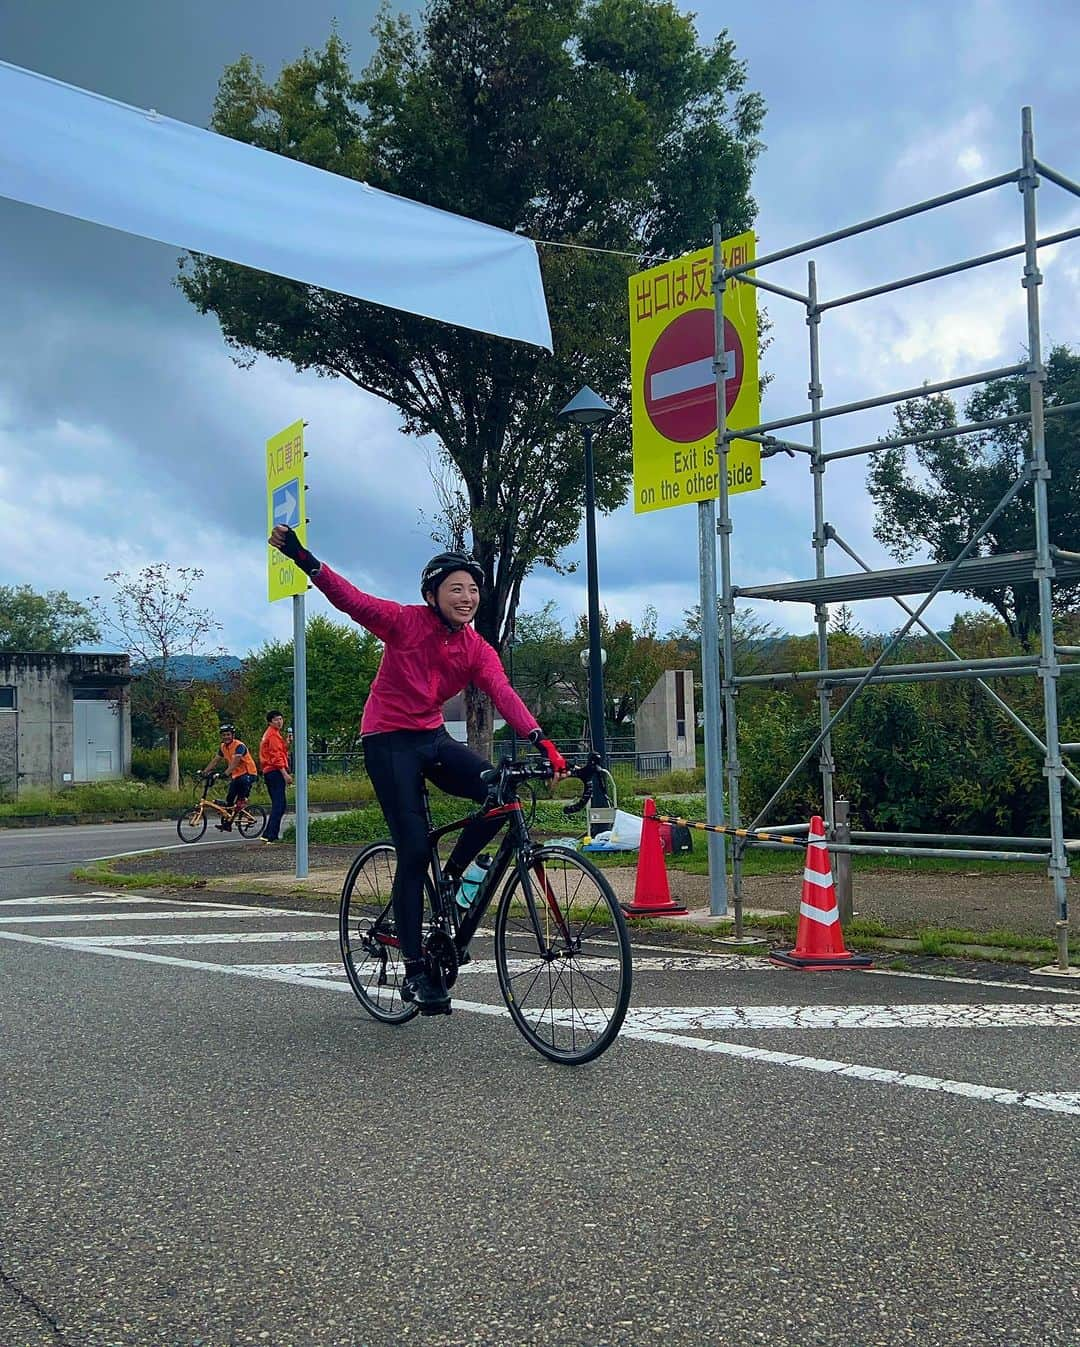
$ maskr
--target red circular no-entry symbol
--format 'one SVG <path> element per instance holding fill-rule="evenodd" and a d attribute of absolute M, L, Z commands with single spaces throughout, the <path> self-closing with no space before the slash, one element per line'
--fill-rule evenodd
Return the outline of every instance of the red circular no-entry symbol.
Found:
<path fill-rule="evenodd" d="M 685 312 L 673 320 L 658 336 L 646 364 L 644 375 L 644 400 L 647 413 L 656 430 L 668 440 L 685 443 L 700 440 L 715 432 L 717 427 L 714 358 L 714 318 L 712 309 L 700 308 Z M 740 392 L 744 366 L 742 345 L 735 326 L 725 317 L 723 327 L 728 374 L 726 382 L 726 410 L 729 415 Z"/>

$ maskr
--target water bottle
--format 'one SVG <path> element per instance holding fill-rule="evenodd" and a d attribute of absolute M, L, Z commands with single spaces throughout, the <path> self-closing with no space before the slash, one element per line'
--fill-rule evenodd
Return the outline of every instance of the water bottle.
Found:
<path fill-rule="evenodd" d="M 455 892 L 455 900 L 461 910 L 468 910 L 476 898 L 480 885 L 491 862 L 491 857 L 485 854 L 480 854 L 467 868 Z"/>

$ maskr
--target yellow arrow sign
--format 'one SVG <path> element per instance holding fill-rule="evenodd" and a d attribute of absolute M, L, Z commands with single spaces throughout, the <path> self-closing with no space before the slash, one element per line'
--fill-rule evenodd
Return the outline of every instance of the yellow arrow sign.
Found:
<path fill-rule="evenodd" d="M 266 441 L 266 486 L 268 534 L 276 524 L 292 527 L 306 546 L 306 526 L 304 492 L 304 422 L 299 420 Z M 277 550 L 267 546 L 268 601 L 272 601 L 305 593 L 308 587 L 308 577 Z"/>

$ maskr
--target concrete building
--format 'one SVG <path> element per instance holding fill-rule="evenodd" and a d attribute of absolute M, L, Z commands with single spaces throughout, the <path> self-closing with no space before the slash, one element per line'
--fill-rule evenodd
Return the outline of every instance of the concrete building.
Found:
<path fill-rule="evenodd" d="M 691 670 L 666 670 L 640 704 L 635 717 L 635 751 L 638 756 L 671 753 L 671 770 L 693 770 L 696 766 L 696 721 L 693 678 Z"/>
<path fill-rule="evenodd" d="M 34 788 L 57 789 L 71 783 L 123 777 L 130 771 L 131 753 L 130 705 L 124 690 L 131 681 L 129 656 L 116 654 L 0 653 L 0 794 L 13 795 Z"/>

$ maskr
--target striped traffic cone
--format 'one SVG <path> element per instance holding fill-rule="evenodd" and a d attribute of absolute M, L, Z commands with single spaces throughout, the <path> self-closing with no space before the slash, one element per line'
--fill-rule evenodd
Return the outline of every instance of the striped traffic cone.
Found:
<path fill-rule="evenodd" d="M 775 951 L 769 956 L 773 961 L 792 967 L 811 970 L 833 968 L 861 968 L 871 966 L 872 960 L 866 956 L 849 952 L 844 945 L 835 886 L 833 881 L 823 821 L 819 815 L 811 818 L 805 863 L 796 946 L 793 951 Z"/>

